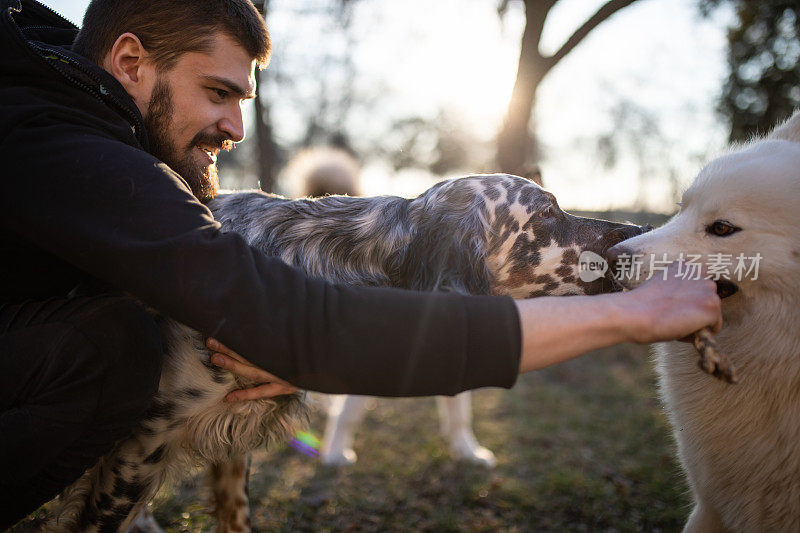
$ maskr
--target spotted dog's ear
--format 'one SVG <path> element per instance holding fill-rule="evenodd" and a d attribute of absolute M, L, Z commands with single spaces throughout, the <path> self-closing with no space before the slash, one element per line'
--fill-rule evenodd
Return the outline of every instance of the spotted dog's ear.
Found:
<path fill-rule="evenodd" d="M 791 118 L 790 118 L 777 127 L 768 135 L 767 139 L 783 140 L 800 143 L 800 108 L 794 112 Z"/>
<path fill-rule="evenodd" d="M 491 285 L 491 276 L 486 264 L 484 230 L 475 216 L 473 220 L 467 220 L 452 213 L 424 213 L 420 217 L 411 240 L 404 251 L 399 270 L 401 285 L 409 289 L 424 290 L 449 291 L 472 294 L 489 294 Z"/>

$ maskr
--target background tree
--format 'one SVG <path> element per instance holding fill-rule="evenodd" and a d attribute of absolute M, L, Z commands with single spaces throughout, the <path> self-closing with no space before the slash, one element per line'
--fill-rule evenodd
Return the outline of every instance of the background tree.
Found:
<path fill-rule="evenodd" d="M 534 134 L 532 130 L 532 117 L 537 89 L 548 73 L 586 37 L 599 25 L 617 12 L 635 2 L 637 0 L 610 0 L 602 6 L 574 32 L 554 54 L 546 56 L 541 53 L 539 46 L 548 15 L 559 0 L 521 0 L 524 5 L 526 22 L 522 38 L 517 73 L 515 83 L 502 130 L 499 134 L 496 155 L 496 163 L 501 171 L 516 174 L 527 174 L 538 158 Z M 511 0 L 502 0 L 498 8 L 501 18 L 505 13 Z"/>
<path fill-rule="evenodd" d="M 607 171 L 619 171 L 626 166 L 634 169 L 638 187 L 636 199 L 630 207 L 635 211 L 659 212 L 664 210 L 664 204 L 651 205 L 653 196 L 650 189 L 660 184 L 658 198 L 667 193 L 671 202 L 679 202 L 687 177 L 693 176 L 702 165 L 711 158 L 713 153 L 720 148 L 712 143 L 699 150 L 674 149 L 681 146 L 680 131 L 670 131 L 663 122 L 663 118 L 656 111 L 618 93 L 609 111 L 610 122 L 607 130 L 601 133 L 595 138 L 579 139 L 575 149 L 590 151 L 594 149 L 599 164 Z M 673 112 L 681 116 L 681 123 L 690 123 L 698 112 L 689 105 L 684 105 Z"/>
<path fill-rule="evenodd" d="M 729 74 L 720 98 L 719 111 L 730 122 L 730 139 L 734 141 L 747 139 L 757 132 L 764 133 L 777 123 L 788 117 L 794 109 L 800 106 L 800 4 L 795 0 L 700 0 L 700 9 L 706 16 L 722 5 L 731 5 L 735 12 L 735 20 L 728 32 L 728 48 L 727 57 Z"/>
<path fill-rule="evenodd" d="M 256 175 L 259 176 L 258 185 L 263 191 L 270 192 L 274 191 L 275 185 L 275 180 L 280 164 L 279 149 L 274 137 L 269 102 L 263 96 L 262 86 L 268 71 L 257 71 L 257 93 L 254 101 L 255 129 L 254 133 L 256 142 L 254 146 L 256 154 Z M 266 18 L 269 10 L 270 0 L 254 0 L 254 5 Z"/>

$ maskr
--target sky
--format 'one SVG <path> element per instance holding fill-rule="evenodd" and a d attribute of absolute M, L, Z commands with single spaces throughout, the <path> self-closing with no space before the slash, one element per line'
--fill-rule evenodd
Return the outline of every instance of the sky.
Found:
<path fill-rule="evenodd" d="M 673 189 L 688 185 L 705 161 L 725 146 L 726 129 L 714 112 L 715 100 L 725 79 L 726 26 L 731 16 L 724 11 L 709 19 L 700 18 L 695 0 L 639 0 L 599 26 L 551 72 L 539 89 L 535 111 L 537 131 L 546 153 L 541 165 L 546 187 L 556 194 L 563 206 L 575 209 L 621 208 L 636 204 L 666 213 L 673 210 Z M 352 52 L 359 69 L 393 89 L 396 111 L 430 115 L 443 106 L 454 111 L 478 138 L 491 139 L 498 131 L 513 85 L 524 19 L 520 3 L 514 1 L 502 22 L 496 14 L 496 0 L 363 0 L 357 4 L 353 27 L 360 36 L 359 45 Z M 344 46 L 327 40 L 325 32 L 293 13 L 297 0 L 272 0 L 272 16 L 267 20 L 275 49 L 274 63 L 291 56 L 288 47 Z M 630 136 L 614 130 L 613 112 L 623 101 L 654 122 L 647 153 L 638 157 L 624 150 L 615 168 L 605 168 L 595 148 L 598 135 L 612 135 L 622 146 Z M 551 53 L 606 0 L 560 0 L 548 18 L 541 49 Z M 386 166 L 374 162 L 365 166 L 363 189 L 366 194 L 416 195 L 438 177 L 409 171 L 393 178 Z M 276 96 L 272 106 L 277 130 L 291 133 L 299 128 L 295 104 Z M 79 24 L 87 0 L 47 0 L 43 3 Z M 311 5 L 324 5 L 326 0 L 310 0 Z M 364 135 L 375 134 L 365 123 Z"/>

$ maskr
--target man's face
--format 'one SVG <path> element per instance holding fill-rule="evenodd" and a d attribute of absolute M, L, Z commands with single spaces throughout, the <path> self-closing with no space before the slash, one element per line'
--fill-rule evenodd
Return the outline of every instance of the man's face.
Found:
<path fill-rule="evenodd" d="M 180 56 L 173 68 L 158 75 L 150 95 L 149 104 L 144 115 L 153 154 L 166 163 L 187 181 L 194 195 L 202 201 L 212 198 L 217 190 L 216 156 L 221 149 L 229 150 L 235 142 L 241 141 L 244 137 L 241 105 L 245 100 L 254 96 L 255 85 L 254 70 L 255 63 L 241 46 L 224 34 L 217 34 L 209 53 L 190 52 Z"/>

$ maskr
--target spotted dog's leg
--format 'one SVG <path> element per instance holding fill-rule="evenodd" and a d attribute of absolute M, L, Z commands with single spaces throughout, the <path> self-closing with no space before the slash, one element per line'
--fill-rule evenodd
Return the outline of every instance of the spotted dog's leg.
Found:
<path fill-rule="evenodd" d="M 331 465 L 348 465 L 356 462 L 357 456 L 352 447 L 354 431 L 363 418 L 369 397 L 359 396 L 340 395 L 331 397 L 331 404 L 328 411 L 328 417 L 320 455 L 323 463 Z"/>
<path fill-rule="evenodd" d="M 496 459 L 493 453 L 485 447 L 480 446 L 475 437 L 472 428 L 471 403 L 471 395 L 468 391 L 452 397 L 437 397 L 440 419 L 440 428 L 443 435 L 449 441 L 449 445 L 454 455 L 458 458 L 489 467 L 495 466 Z"/>
<path fill-rule="evenodd" d="M 87 490 L 81 493 L 71 491 L 63 496 L 62 504 L 53 522 L 46 527 L 45 531 L 83 531 L 88 532 L 111 531 L 123 531 L 132 523 L 144 506 L 154 495 L 163 481 L 164 472 L 154 464 L 142 464 L 147 458 L 158 451 L 144 452 L 135 438 L 125 441 L 115 450 L 105 456 L 89 471 L 84 475 L 86 483 L 81 483 Z"/>
<path fill-rule="evenodd" d="M 209 468 L 209 481 L 214 499 L 215 515 L 217 521 L 219 533 L 225 533 L 234 532 L 238 533 L 250 531 L 250 525 L 247 488 L 247 470 L 249 459 L 242 456 L 234 458 L 228 462 L 215 464 Z"/>
<path fill-rule="evenodd" d="M 133 522 L 162 485 L 168 474 L 167 468 L 173 458 L 181 453 L 178 439 L 169 439 L 175 434 L 167 428 L 172 424 L 177 425 L 169 416 L 171 411 L 161 414 L 158 409 L 164 410 L 165 404 L 156 400 L 134 435 L 118 444 L 114 449 L 103 457 L 62 495 L 60 505 L 53 519 L 45 527 L 45 531 L 83 531 L 88 532 L 111 531 L 125 531 Z"/>

